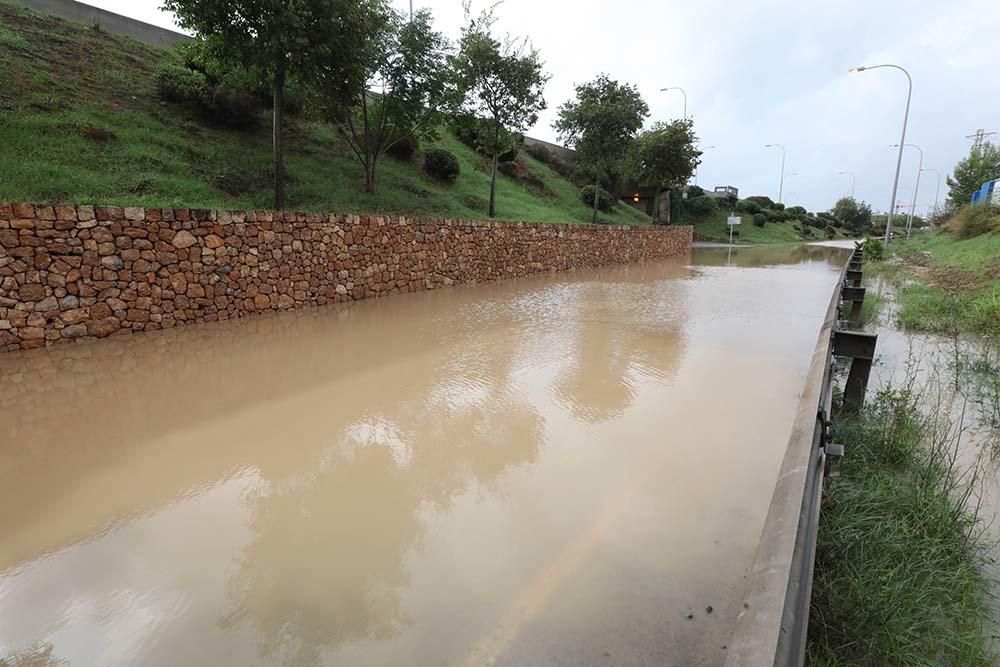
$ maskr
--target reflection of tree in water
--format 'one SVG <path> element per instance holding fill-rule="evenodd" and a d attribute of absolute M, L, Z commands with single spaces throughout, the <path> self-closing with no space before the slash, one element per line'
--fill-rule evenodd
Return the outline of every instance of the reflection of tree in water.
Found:
<path fill-rule="evenodd" d="M 574 353 L 571 362 L 560 375 L 555 384 L 555 395 L 567 405 L 575 418 L 589 422 L 601 422 L 621 416 L 635 399 L 641 374 L 662 379 L 671 375 L 679 363 L 683 353 L 681 290 L 670 290 L 658 285 L 647 275 L 641 273 L 616 283 L 593 283 L 580 286 L 584 293 L 578 300 L 580 312 L 573 318 L 579 322 Z"/>
<path fill-rule="evenodd" d="M 253 541 L 246 549 L 231 587 L 237 609 L 222 620 L 223 626 L 231 629 L 249 620 L 257 631 L 262 655 L 295 665 L 320 664 L 324 648 L 355 640 L 392 638 L 408 622 L 398 596 L 408 582 L 403 560 L 408 551 L 419 547 L 424 529 L 421 518 L 427 511 L 447 511 L 456 496 L 476 485 L 490 487 L 508 467 L 536 460 L 543 427 L 541 417 L 517 395 L 509 380 L 517 337 L 509 336 L 506 342 L 488 349 L 462 350 L 456 359 L 442 357 L 453 350 L 437 350 L 403 381 L 386 382 L 376 401 L 330 409 L 331 432 L 340 434 L 336 444 L 316 453 L 312 463 L 317 469 L 297 479 L 273 482 L 274 491 L 251 500 Z"/>
<path fill-rule="evenodd" d="M 758 268 L 781 265 L 792 265 L 810 262 L 826 262 L 838 268 L 846 262 L 846 250 L 824 246 L 799 244 L 792 246 L 787 245 L 722 248 L 700 248 L 696 257 L 697 264 L 709 266 L 725 266 L 730 265 L 751 268 Z"/>

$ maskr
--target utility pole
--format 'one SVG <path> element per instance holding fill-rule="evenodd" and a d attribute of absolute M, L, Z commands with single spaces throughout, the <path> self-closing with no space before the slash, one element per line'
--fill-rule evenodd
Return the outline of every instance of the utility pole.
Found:
<path fill-rule="evenodd" d="M 973 141 L 973 150 L 977 150 L 981 148 L 987 137 L 993 136 L 997 134 L 997 132 L 988 132 L 984 129 L 979 129 L 973 134 L 965 137 Z"/>

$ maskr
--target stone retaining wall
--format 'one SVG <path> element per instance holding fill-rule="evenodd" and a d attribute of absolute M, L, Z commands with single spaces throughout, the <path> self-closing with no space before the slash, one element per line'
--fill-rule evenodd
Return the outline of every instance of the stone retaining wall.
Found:
<path fill-rule="evenodd" d="M 346 215 L 38 205 L 0 203 L 0 351 L 37 348 L 65 341 L 168 328 L 189 322 L 222 320 L 260 312 L 342 302 L 458 284 L 479 283 L 540 273 L 667 258 L 690 252 L 692 237 L 691 227 L 652 228 L 491 222 Z"/>

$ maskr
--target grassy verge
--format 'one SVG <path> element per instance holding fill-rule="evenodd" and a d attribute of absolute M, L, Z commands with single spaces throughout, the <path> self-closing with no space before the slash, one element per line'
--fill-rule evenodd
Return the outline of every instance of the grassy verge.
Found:
<path fill-rule="evenodd" d="M 963 333 L 1000 337 L 1000 235 L 990 233 L 967 239 L 957 239 L 943 232 L 917 237 L 894 248 L 895 258 L 891 262 L 869 264 L 866 274 L 883 276 L 896 284 L 899 307 L 898 315 L 899 323 L 905 330 L 953 335 Z"/>
<path fill-rule="evenodd" d="M 886 389 L 870 400 L 860 417 L 840 422 L 836 428 L 837 441 L 851 444 L 842 477 L 829 482 L 819 532 L 809 639 L 809 665 L 994 665 L 987 619 L 987 583 L 981 572 L 984 551 L 974 535 L 976 524 L 967 489 L 955 480 L 962 478 L 955 466 L 957 442 L 939 420 L 921 413 L 919 398 L 908 390 Z"/>
<path fill-rule="evenodd" d="M 127 39 L 0 2 L 0 145 L 0 200 L 246 209 L 270 208 L 271 141 L 267 118 L 262 114 L 257 129 L 238 131 L 211 125 L 199 114 L 183 106 L 161 102 L 155 83 L 155 67 L 172 54 Z M 489 162 L 445 132 L 435 145 L 455 152 L 463 172 L 454 184 L 443 185 L 423 175 L 419 156 L 411 160 L 384 159 L 379 168 L 377 193 L 365 193 L 363 170 L 331 125 L 293 116 L 287 129 L 288 206 L 294 209 L 362 213 L 395 213 L 461 218 L 485 218 L 489 188 Z M 522 151 L 515 177 L 501 176 L 498 183 L 498 219 L 584 223 L 591 222 L 591 210 L 579 200 L 577 187 Z M 613 215 L 601 215 L 600 222 L 620 224 L 651 224 L 651 218 L 623 203 Z"/>

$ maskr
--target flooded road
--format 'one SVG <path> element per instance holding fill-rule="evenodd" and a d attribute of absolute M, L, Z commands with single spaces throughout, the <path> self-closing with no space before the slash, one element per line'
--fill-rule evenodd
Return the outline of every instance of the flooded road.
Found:
<path fill-rule="evenodd" d="M 802 246 L 758 249 L 698 249 L 690 261 L 636 265 L 427 293 L 0 357 L 0 663 L 43 665 L 301 665 L 374 666 L 716 665 L 723 661 L 816 338 L 846 253 L 830 248 Z"/>

